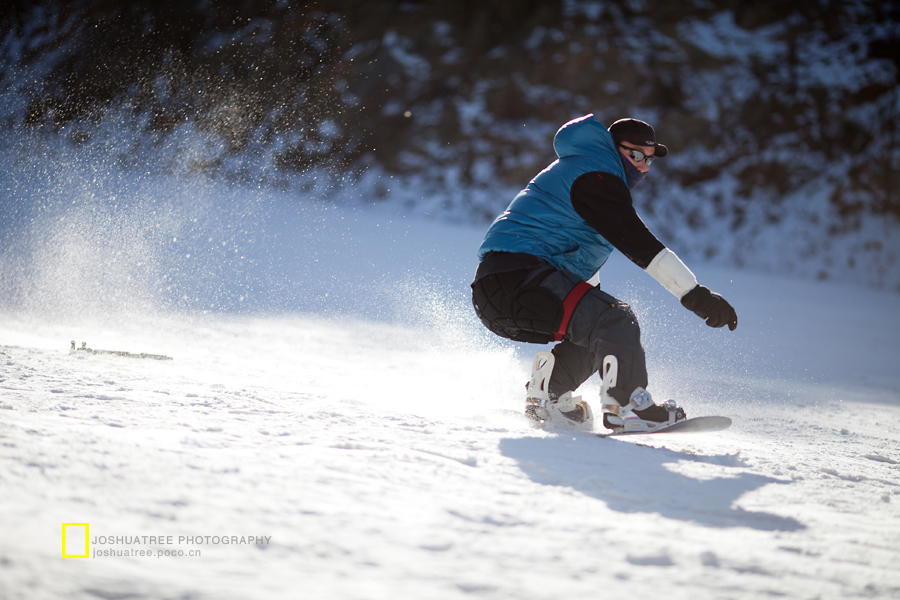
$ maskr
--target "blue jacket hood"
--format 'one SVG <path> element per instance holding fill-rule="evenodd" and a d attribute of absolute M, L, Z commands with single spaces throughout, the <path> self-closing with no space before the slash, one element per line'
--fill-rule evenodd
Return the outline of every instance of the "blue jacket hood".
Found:
<path fill-rule="evenodd" d="M 611 135 L 605 126 L 596 119 L 591 113 L 582 117 L 569 121 L 558 130 L 554 138 L 553 146 L 557 156 L 561 158 L 575 156 L 599 157 L 611 151 L 617 157 L 617 152 Z"/>

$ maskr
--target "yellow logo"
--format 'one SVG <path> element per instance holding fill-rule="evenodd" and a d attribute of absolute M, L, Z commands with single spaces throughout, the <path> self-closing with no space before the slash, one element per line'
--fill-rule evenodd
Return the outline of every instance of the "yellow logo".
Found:
<path fill-rule="evenodd" d="M 62 558 L 89 558 L 89 523 L 62 523 Z"/>

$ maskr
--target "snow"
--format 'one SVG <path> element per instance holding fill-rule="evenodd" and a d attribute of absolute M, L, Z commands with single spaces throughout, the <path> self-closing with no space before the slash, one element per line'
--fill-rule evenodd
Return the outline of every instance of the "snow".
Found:
<path fill-rule="evenodd" d="M 602 287 L 632 304 L 641 320 L 655 397 L 675 397 L 691 416 L 721 414 L 734 418 L 733 428 L 719 433 L 603 439 L 584 433 L 533 430 L 518 416 L 534 346 L 507 342 L 485 332 L 472 313 L 467 290 L 483 228 L 405 217 L 381 208 L 351 208 L 279 193 L 173 179 L 123 180 L 78 172 L 62 186 L 8 174 L 0 259 L 0 557 L 0 597 L 6 599 L 95 598 L 518 598 L 608 597 L 613 598 L 896 598 L 900 593 L 900 373 L 900 295 L 851 286 L 748 273 L 691 261 L 698 278 L 735 304 L 741 321 L 735 333 L 707 328 L 655 282 L 618 255 L 603 270 Z M 61 558 L 62 523 L 90 523 L 90 537 L 172 536 L 173 543 L 91 544 L 91 550 L 152 551 L 153 556 Z M 169 355 L 171 362 L 69 351 L 72 340 L 93 348 Z M 579 390 L 595 407 L 599 383 L 594 377 Z M 263 537 L 263 543 L 223 544 L 230 536 Z M 179 543 L 179 537 L 207 537 L 220 543 Z M 201 556 L 155 556 L 172 550 Z"/>

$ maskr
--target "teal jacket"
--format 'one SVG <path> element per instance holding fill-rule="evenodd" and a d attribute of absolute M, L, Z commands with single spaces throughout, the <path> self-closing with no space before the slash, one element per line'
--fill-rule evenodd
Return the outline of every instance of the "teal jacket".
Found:
<path fill-rule="evenodd" d="M 623 165 L 610 134 L 605 126 L 590 114 L 565 123 L 556 134 L 553 145 L 558 159 L 540 173 L 516 196 L 508 207 L 490 226 L 478 251 L 480 261 L 490 252 L 526 253 L 540 257 L 558 269 L 568 271 L 585 280 L 606 262 L 614 247 L 574 210 L 570 196 L 572 186 L 576 179 L 586 173 L 598 171 L 611 174 L 626 181 Z"/>

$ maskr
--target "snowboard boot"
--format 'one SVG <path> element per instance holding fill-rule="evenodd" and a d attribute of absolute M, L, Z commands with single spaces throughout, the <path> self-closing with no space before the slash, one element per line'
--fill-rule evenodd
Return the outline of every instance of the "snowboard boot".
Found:
<path fill-rule="evenodd" d="M 540 352 L 534 357 L 531 381 L 527 384 L 526 405 L 525 415 L 539 427 L 545 427 L 550 426 L 589 431 L 593 430 L 593 414 L 588 403 L 579 396 L 574 398 L 570 391 L 558 396 L 550 394 L 548 390 L 550 378 L 555 361 L 555 356 L 549 352 Z"/>
<path fill-rule="evenodd" d="M 650 431 L 686 418 L 685 410 L 677 406 L 674 400 L 668 400 L 659 405 L 655 404 L 649 392 L 638 386 L 630 396 L 629 403 L 624 406 L 618 407 L 618 412 L 604 411 L 603 418 L 603 423 L 605 427 L 614 431 Z"/>

